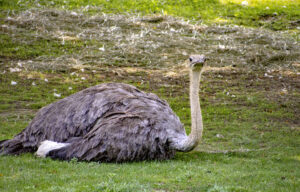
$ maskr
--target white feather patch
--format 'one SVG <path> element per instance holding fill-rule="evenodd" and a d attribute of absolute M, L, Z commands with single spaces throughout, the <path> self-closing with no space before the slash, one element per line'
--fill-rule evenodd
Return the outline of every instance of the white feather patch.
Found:
<path fill-rule="evenodd" d="M 37 156 L 42 157 L 46 157 L 46 156 L 49 152 L 53 150 L 62 148 L 70 144 L 68 143 L 60 143 L 52 141 L 46 140 L 42 142 L 41 143 L 41 144 L 38 149 L 36 153 Z"/>

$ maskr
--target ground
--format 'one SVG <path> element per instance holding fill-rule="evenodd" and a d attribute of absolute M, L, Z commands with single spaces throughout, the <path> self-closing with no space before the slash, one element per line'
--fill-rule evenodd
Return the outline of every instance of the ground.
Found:
<path fill-rule="evenodd" d="M 116 164 L 77 162 L 74 158 L 71 162 L 64 162 L 38 158 L 31 153 L 15 157 L 7 156 L 0 156 L 0 191 L 7 191 L 257 191 L 298 191 L 300 187 L 300 72 L 299 15 L 296 11 L 300 3 L 296 1 L 249 1 L 247 6 L 241 1 L 183 1 L 183 9 L 178 4 L 167 1 L 143 1 L 142 5 L 135 1 L 85 1 L 11 1 L 1 0 L 0 16 L 0 139 L 9 139 L 26 127 L 39 108 L 90 86 L 105 82 L 121 82 L 131 84 L 147 92 L 153 92 L 167 101 L 190 132 L 190 114 L 188 92 L 188 71 L 184 64 L 189 54 L 204 54 L 210 57 L 201 82 L 200 95 L 204 124 L 204 132 L 202 142 L 192 153 L 177 153 L 174 159 L 161 162 L 140 162 Z"/>

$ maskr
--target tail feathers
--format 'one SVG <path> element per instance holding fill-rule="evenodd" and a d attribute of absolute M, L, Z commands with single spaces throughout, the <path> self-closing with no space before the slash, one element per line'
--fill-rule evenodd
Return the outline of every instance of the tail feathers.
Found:
<path fill-rule="evenodd" d="M 46 140 L 42 142 L 38 149 L 36 153 L 36 155 L 40 157 L 44 157 L 48 156 L 49 152 L 63 148 L 69 145 L 69 143 L 60 143 L 52 141 Z"/>
<path fill-rule="evenodd" d="M 4 146 L 7 141 L 10 141 L 8 140 L 1 140 L 0 143 L 0 155 L 6 154 L 6 151 L 3 149 L 5 149 Z"/>
<path fill-rule="evenodd" d="M 2 140 L 0 141 L 0 145 L 1 147 L 3 143 L 9 140 Z"/>
<path fill-rule="evenodd" d="M 0 141 L 0 155 L 18 155 L 22 153 L 32 152 L 36 149 L 34 147 L 30 146 L 25 147 L 23 144 L 23 142 L 15 138 L 14 139 L 8 140 L 6 140 Z"/>
<path fill-rule="evenodd" d="M 69 147 L 62 147 L 64 148 L 57 149 L 50 151 L 47 155 L 47 157 L 50 157 L 51 159 L 64 160 L 68 161 L 72 159 L 73 156 L 70 156 L 68 153 L 68 151 Z"/>

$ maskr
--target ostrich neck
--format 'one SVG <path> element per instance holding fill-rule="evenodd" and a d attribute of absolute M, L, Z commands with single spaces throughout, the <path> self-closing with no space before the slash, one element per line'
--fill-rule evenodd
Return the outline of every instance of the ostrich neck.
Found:
<path fill-rule="evenodd" d="M 203 127 L 201 110 L 200 106 L 199 95 L 199 87 L 201 75 L 201 71 L 191 71 L 190 74 L 190 96 L 191 114 L 192 126 L 190 135 L 188 136 L 188 140 L 190 145 L 189 147 L 193 149 L 198 143 L 200 140 L 202 136 Z"/>
<path fill-rule="evenodd" d="M 189 151 L 195 148 L 199 142 L 202 136 L 203 125 L 202 121 L 202 117 L 199 99 L 199 88 L 201 75 L 201 71 L 195 71 L 191 70 L 190 73 L 190 97 L 191 117 L 191 131 L 190 135 L 185 138 L 180 144 L 181 145 L 177 146 L 177 150 L 182 151 Z"/>

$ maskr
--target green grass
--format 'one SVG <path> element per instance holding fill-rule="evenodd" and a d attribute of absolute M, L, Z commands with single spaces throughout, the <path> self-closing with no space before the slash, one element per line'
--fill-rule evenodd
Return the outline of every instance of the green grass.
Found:
<path fill-rule="evenodd" d="M 4 57 L 8 59 L 31 59 L 40 56 L 46 56 L 44 55 L 55 57 L 59 56 L 62 54 L 73 54 L 81 50 L 83 43 L 81 42 L 70 41 L 66 41 L 66 43 L 62 44 L 61 40 L 48 38 L 38 38 L 33 35 L 35 34 L 29 34 L 19 33 L 20 37 L 16 36 L 12 37 L 10 35 L 2 34 L 0 41 L 0 53 L 1 57 Z M 29 43 L 24 43 L 26 41 Z"/>
<path fill-rule="evenodd" d="M 216 23 L 225 24 L 233 24 L 260 27 L 264 27 L 275 30 L 280 30 L 295 29 L 299 24 L 298 20 L 300 16 L 299 10 L 300 8 L 300 2 L 296 0 L 292 1 L 284 0 L 264 0 L 260 1 L 256 0 L 249 0 L 249 6 L 242 6 L 242 0 L 184 0 L 180 1 L 164 0 L 133 0 L 129 1 L 121 0 L 69 0 L 65 1 L 55 0 L 51 1 L 43 0 L 37 1 L 40 7 L 51 7 L 67 9 L 82 9 L 87 6 L 90 6 L 86 10 L 91 13 L 99 12 L 99 9 L 94 9 L 95 7 L 99 7 L 101 11 L 108 13 L 122 13 L 126 12 L 133 13 L 139 13 L 144 15 L 151 14 L 159 14 L 177 16 L 183 17 L 190 20 L 199 21 L 208 24 Z M 0 6 L 5 9 L 25 9 L 29 7 L 38 5 L 32 0 L 27 1 L 7 0 L 0 0 Z"/>
<path fill-rule="evenodd" d="M 297 171 L 293 169 L 298 163 L 291 158 L 279 159 L 272 159 L 266 158 L 259 154 L 253 153 L 245 155 L 235 154 L 210 154 L 194 152 L 187 155 L 183 154 L 178 154 L 175 160 L 160 162 L 144 162 L 125 164 L 105 164 L 69 162 L 71 163 L 53 161 L 48 159 L 40 159 L 34 158 L 30 155 L 24 155 L 20 157 L 14 157 L 9 169 L 20 167 L 11 171 L 7 172 L 8 168 L 1 167 L 4 172 L 1 180 L 5 182 L 4 192 L 8 189 L 11 191 L 19 190 L 26 191 L 125 191 L 152 191 L 162 189 L 169 191 L 272 191 L 297 191 L 298 186 Z M 11 157 L 4 157 L 3 161 L 12 161 Z M 18 188 L 21 184 L 22 188 Z"/>
<path fill-rule="evenodd" d="M 299 36 L 289 35 L 297 32 L 300 1 L 249 1 L 249 7 L 242 6 L 240 0 L 149 1 L 94 0 L 38 1 L 0 0 L 0 140 L 11 138 L 25 128 L 40 108 L 83 89 L 97 84 L 111 81 L 132 84 L 147 92 L 153 92 L 167 101 L 185 126 L 189 134 L 191 125 L 188 92 L 188 73 L 179 65 L 187 56 L 182 52 L 193 53 L 206 53 L 210 58 L 208 64 L 212 67 L 203 74 L 200 95 L 204 124 L 204 132 L 202 142 L 194 151 L 187 153 L 177 153 L 174 159 L 166 161 L 150 161 L 117 164 L 77 162 L 74 158 L 71 162 L 55 161 L 36 157 L 32 154 L 0 157 L 0 191 L 89 191 L 93 192 L 160 191 L 204 191 L 213 192 L 300 191 L 300 127 L 299 116 L 300 110 L 299 70 Z M 211 25 L 206 28 L 200 28 L 196 35 L 188 24 L 159 17 L 160 14 L 178 16 L 190 20 Z M 219 26 L 219 24 L 235 24 L 245 26 L 268 28 L 267 30 Z M 131 13 L 134 17 L 118 17 L 115 13 Z M 141 22 L 137 14 L 148 15 L 145 22 Z M 21 72 L 9 72 L 15 68 L 19 68 Z M 53 93 L 61 93 L 61 98 L 55 97 Z M 71 15 L 72 10 L 83 16 Z M 102 16 L 102 12 L 114 14 Z M 168 72 L 172 72 L 175 76 L 167 76 Z M 98 50 L 105 45 L 105 51 Z M 82 11 L 88 4 L 90 8 Z M 139 37 L 145 31 L 144 38 Z M 290 30 L 286 34 L 281 31 Z M 223 50 L 220 45 L 227 46 Z M 116 26 L 115 31 L 109 31 Z M 12 80 L 18 84 L 12 85 Z M 183 29 L 180 33 L 174 32 Z"/>
<path fill-rule="evenodd" d="M 174 159 L 161 162 L 140 162 L 117 164 L 77 162 L 75 159 L 70 162 L 55 161 L 48 159 L 40 159 L 31 154 L 27 154 L 19 156 L 1 156 L 0 161 L 0 190 L 5 191 L 117 191 L 237 191 L 297 191 L 299 187 L 300 166 L 299 157 L 299 127 L 290 124 L 298 119 L 297 115 L 287 108 L 280 107 L 278 103 L 264 99 L 260 92 L 249 95 L 246 90 L 241 90 L 236 98 L 229 97 L 225 94 L 215 97 L 222 102 L 215 102 L 202 96 L 202 103 L 204 122 L 205 127 L 203 140 L 195 152 L 185 153 L 178 153 Z M 32 118 L 37 109 L 58 99 L 53 96 L 54 88 L 64 97 L 84 88 L 102 82 L 73 82 L 65 85 L 64 80 L 69 78 L 69 74 L 61 73 L 45 73 L 41 76 L 49 78 L 49 83 L 35 78 L 36 86 L 31 85 L 32 81 L 19 76 L 6 74 L 5 80 L 1 81 L 1 106 L 9 105 L 0 110 L 1 117 L 0 138 L 9 138 L 21 131 Z M 172 108 L 182 120 L 189 133 L 190 125 L 188 95 L 184 94 L 176 97 L 169 97 L 168 87 L 162 87 L 151 91 L 167 100 Z M 148 90 L 148 85 L 141 85 L 136 82 L 130 82 L 144 90 Z M 21 83 L 14 86 L 9 84 L 12 79 Z M 207 87 L 209 82 L 203 82 L 203 88 Z M 241 149 L 250 149 L 249 153 Z M 67 90 L 70 85 L 74 90 Z M 250 102 L 245 95 L 252 98 Z M 222 138 L 215 137 L 220 133 Z"/>

